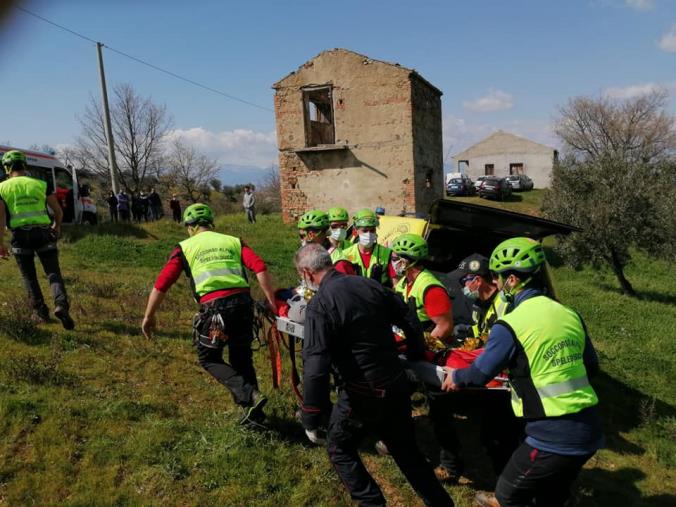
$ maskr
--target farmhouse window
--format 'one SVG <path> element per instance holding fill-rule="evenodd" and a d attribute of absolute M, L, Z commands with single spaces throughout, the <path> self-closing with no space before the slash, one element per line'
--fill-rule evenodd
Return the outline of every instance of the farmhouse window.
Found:
<path fill-rule="evenodd" d="M 303 88 L 303 100 L 305 123 L 305 131 L 306 147 L 313 147 L 323 145 L 330 145 L 335 143 L 335 133 L 334 118 L 332 100 L 332 90 L 330 86 Z"/>
<path fill-rule="evenodd" d="M 494 164 L 485 164 L 485 175 L 488 176 L 493 176 L 494 174 Z"/>
<path fill-rule="evenodd" d="M 525 174 L 524 169 L 524 164 L 522 163 L 512 163 L 510 164 L 509 173 L 511 175 L 520 175 Z"/>

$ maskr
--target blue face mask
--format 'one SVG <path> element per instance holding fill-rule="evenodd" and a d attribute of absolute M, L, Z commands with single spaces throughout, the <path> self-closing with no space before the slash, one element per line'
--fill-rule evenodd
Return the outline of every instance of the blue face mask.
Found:
<path fill-rule="evenodd" d="M 478 300 L 479 298 L 479 292 L 470 290 L 466 285 L 462 290 L 464 296 L 473 302 Z"/>

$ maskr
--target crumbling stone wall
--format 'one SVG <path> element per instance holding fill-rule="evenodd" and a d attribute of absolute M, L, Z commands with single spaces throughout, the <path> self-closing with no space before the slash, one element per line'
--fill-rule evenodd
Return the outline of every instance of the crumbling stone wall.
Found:
<path fill-rule="evenodd" d="M 346 50 L 331 50 L 323 53 L 274 85 L 283 215 L 285 221 L 292 221 L 309 209 L 342 206 L 353 212 L 362 207 L 384 207 L 388 213 L 428 211 L 431 192 L 425 188 L 425 174 L 431 171 L 433 179 L 442 174 L 441 119 L 439 92 L 421 79 L 413 79 L 411 70 L 371 59 Z M 321 147 L 305 150 L 305 127 L 303 105 L 303 86 L 331 85 L 335 128 L 335 144 L 330 147 Z M 414 143 L 415 136 L 426 145 L 416 149 Z"/>

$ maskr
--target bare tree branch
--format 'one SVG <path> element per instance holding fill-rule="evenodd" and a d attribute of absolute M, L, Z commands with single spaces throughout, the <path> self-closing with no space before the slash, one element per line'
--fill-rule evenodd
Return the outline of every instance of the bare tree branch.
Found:
<path fill-rule="evenodd" d="M 129 192 L 136 193 L 143 187 L 148 176 L 158 177 L 161 173 L 163 154 L 163 138 L 171 126 L 171 120 L 164 105 L 157 105 L 149 98 L 141 97 L 130 84 L 121 84 L 114 87 L 113 100 L 111 106 L 111 121 L 114 138 L 119 180 L 122 186 Z M 93 171 L 103 175 L 108 174 L 107 145 L 102 108 L 98 100 L 92 97 L 81 118 L 82 134 L 78 141 L 78 148 L 88 160 L 88 165 Z"/>

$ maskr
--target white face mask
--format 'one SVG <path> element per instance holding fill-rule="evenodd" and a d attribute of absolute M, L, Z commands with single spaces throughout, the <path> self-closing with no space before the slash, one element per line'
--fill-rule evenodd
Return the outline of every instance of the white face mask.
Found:
<path fill-rule="evenodd" d="M 331 239 L 335 241 L 341 241 L 345 239 L 347 234 L 347 230 L 342 228 L 333 228 L 330 235 Z"/>
<path fill-rule="evenodd" d="M 467 286 L 464 286 L 462 291 L 463 291 L 464 296 L 472 301 L 477 301 L 479 298 L 479 292 L 470 290 Z"/>
<path fill-rule="evenodd" d="M 363 233 L 359 233 L 359 244 L 365 247 L 370 247 L 374 245 L 377 241 L 377 234 L 372 232 L 365 232 Z"/>
<path fill-rule="evenodd" d="M 398 277 L 399 276 L 403 276 L 408 268 L 409 266 L 409 262 L 405 259 L 399 259 L 399 260 L 392 262 L 394 270 Z"/>

